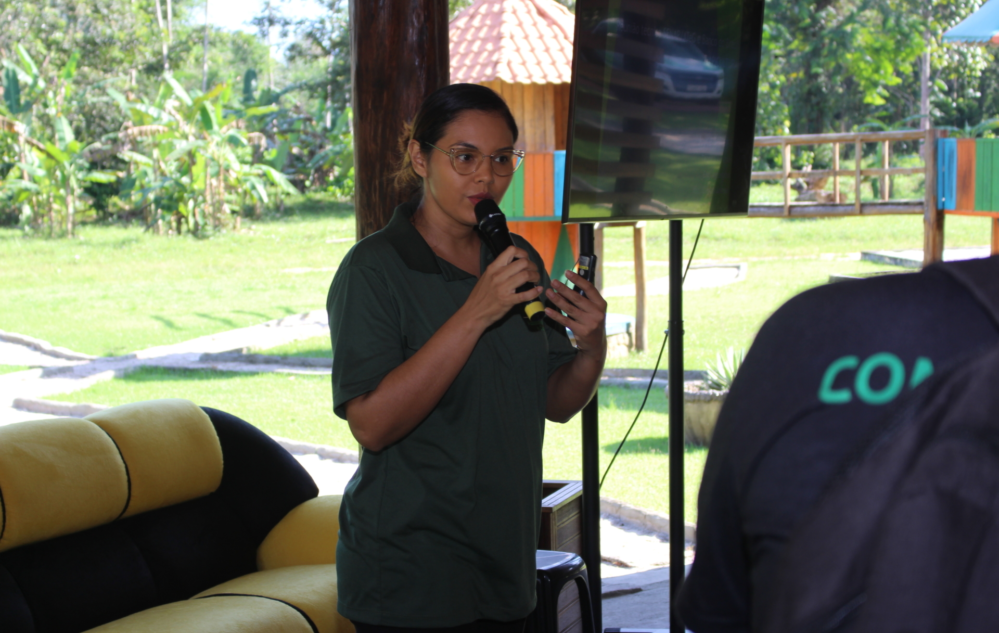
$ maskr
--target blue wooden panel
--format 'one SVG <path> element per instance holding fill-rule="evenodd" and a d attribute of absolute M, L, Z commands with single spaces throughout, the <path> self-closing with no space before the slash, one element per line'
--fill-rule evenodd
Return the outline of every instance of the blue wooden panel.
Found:
<path fill-rule="evenodd" d="M 566 150 L 556 150 L 554 153 L 554 181 L 553 185 L 554 197 L 554 206 L 553 215 L 557 218 L 561 219 L 564 196 L 564 186 L 565 174 L 566 154 Z"/>
<path fill-rule="evenodd" d="M 951 210 L 956 209 L 957 189 L 957 146 L 956 139 L 945 138 L 937 140 L 937 181 L 938 209 Z"/>

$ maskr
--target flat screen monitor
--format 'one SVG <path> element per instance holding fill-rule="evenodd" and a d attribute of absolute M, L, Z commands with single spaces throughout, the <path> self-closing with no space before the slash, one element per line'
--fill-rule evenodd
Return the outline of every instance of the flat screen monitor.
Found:
<path fill-rule="evenodd" d="M 748 207 L 763 20 L 763 0 L 577 0 L 572 95 L 562 222 L 616 222 L 746 215 Z"/>

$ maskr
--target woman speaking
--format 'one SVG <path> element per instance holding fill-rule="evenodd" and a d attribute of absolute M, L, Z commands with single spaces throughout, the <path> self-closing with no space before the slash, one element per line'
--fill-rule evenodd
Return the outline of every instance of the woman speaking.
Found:
<path fill-rule="evenodd" d="M 593 285 L 570 271 L 567 276 L 586 296 L 549 277 L 537 252 L 521 237 L 494 258 L 477 231 L 475 204 L 489 198 L 499 203 L 524 157 L 515 147 L 518 128 L 504 101 L 488 87 L 455 83 L 426 98 L 403 139 L 398 183 L 415 191 L 411 202 L 398 206 L 387 226 L 357 243 L 342 260 L 327 299 L 334 361 L 332 375 L 334 408 L 363 448 L 359 468 L 344 490 L 337 551 L 338 609 L 362 633 L 406 630 L 519 631 L 535 605 L 535 551 L 540 529 L 542 454 L 545 419 L 566 422 L 588 402 L 598 383 L 606 353 L 604 326 L 606 303 Z M 542 328 L 527 327 L 520 305 L 540 297 L 547 304 Z M 575 349 L 567 338 L 566 327 L 574 333 Z"/>

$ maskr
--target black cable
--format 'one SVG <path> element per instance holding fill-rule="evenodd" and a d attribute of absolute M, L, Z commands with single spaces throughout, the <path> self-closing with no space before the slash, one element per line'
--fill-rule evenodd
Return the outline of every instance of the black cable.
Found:
<path fill-rule="evenodd" d="M 642 402 L 631 425 L 615 451 L 613 456 L 599 482 L 598 489 L 602 489 L 604 481 L 611 468 L 633 429 L 640 415 L 643 411 L 653 384 L 669 334 L 669 330 L 666 330 L 661 348 L 651 377 Z M 701 219 L 700 223 L 684 273 L 681 279 L 681 286 L 683 285 L 690 268 L 699 240 L 705 219 Z"/>

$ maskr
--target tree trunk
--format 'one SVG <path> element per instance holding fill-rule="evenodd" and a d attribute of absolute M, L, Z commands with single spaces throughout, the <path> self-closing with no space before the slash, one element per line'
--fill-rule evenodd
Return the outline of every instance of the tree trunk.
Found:
<path fill-rule="evenodd" d="M 220 162 L 216 194 L 218 219 L 217 226 L 222 227 L 228 223 L 229 217 L 228 208 L 225 201 L 225 191 L 224 168 Z"/>
<path fill-rule="evenodd" d="M 406 200 L 391 184 L 391 176 L 399 162 L 398 143 L 405 121 L 411 120 L 425 97 L 449 82 L 448 0 L 350 0 L 350 29 L 354 120 L 356 237 L 360 239 L 386 225 L 395 206 Z"/>
<path fill-rule="evenodd" d="M 72 238 L 74 230 L 75 200 L 75 194 L 74 187 L 70 184 L 66 200 L 67 204 L 66 225 L 67 237 Z"/>
<path fill-rule="evenodd" d="M 332 42 L 330 44 L 330 52 L 328 56 L 327 71 L 327 79 L 326 98 L 325 127 L 327 131 L 332 129 L 332 112 L 333 90 L 333 77 L 334 55 L 335 49 Z"/>
<path fill-rule="evenodd" d="M 166 0 L 166 11 L 167 33 L 167 38 L 168 46 L 172 45 L 172 0 Z"/>
<path fill-rule="evenodd" d="M 169 71 L 168 44 L 166 37 L 164 37 L 164 26 L 163 21 L 162 8 L 160 0 L 156 0 L 155 3 L 157 22 L 160 34 L 164 71 L 165 74 Z"/>
<path fill-rule="evenodd" d="M 202 216 L 202 225 L 207 227 L 213 215 L 212 209 L 214 196 L 213 194 L 212 179 L 210 173 L 210 161 L 206 160 L 205 173 L 204 206 Z"/>
<path fill-rule="evenodd" d="M 209 0 L 205 0 L 205 20 L 203 46 L 202 88 L 202 93 L 207 92 L 208 53 L 209 49 Z"/>
<path fill-rule="evenodd" d="M 921 62 L 920 85 L 920 113 L 923 117 L 920 121 L 920 129 L 927 130 L 931 127 L 930 112 L 930 84 L 931 62 L 929 48 L 923 54 Z"/>
<path fill-rule="evenodd" d="M 54 237 L 55 235 L 56 220 L 55 207 L 52 193 L 46 198 L 48 199 L 49 231 L 49 237 Z"/>
<path fill-rule="evenodd" d="M 265 37 L 267 49 L 267 64 L 268 86 L 272 92 L 274 88 L 272 62 L 271 56 L 272 54 L 272 45 L 271 30 L 273 26 L 273 10 L 271 0 L 265 0 L 265 10 L 267 18 Z"/>

